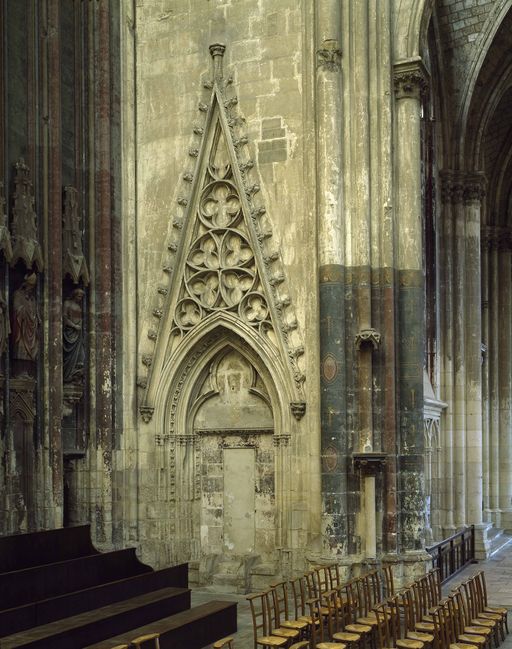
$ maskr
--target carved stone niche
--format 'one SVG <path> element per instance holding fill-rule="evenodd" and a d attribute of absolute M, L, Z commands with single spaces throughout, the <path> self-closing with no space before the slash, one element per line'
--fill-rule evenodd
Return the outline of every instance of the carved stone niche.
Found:
<path fill-rule="evenodd" d="M 34 206 L 33 186 L 30 177 L 30 170 L 21 158 L 15 165 L 14 190 L 12 212 L 12 221 L 11 225 L 12 233 L 13 252 L 11 262 L 13 266 L 19 259 L 23 260 L 27 269 L 35 267 L 38 271 L 42 271 L 44 267 L 42 252 L 37 236 L 37 217 Z"/>
<path fill-rule="evenodd" d="M 354 468 L 360 470 L 362 474 L 369 475 L 375 475 L 383 470 L 386 463 L 386 454 L 378 452 L 364 452 L 360 453 L 354 453 L 352 457 Z"/>
<path fill-rule="evenodd" d="M 63 224 L 63 275 L 69 275 L 74 284 L 78 284 L 81 280 L 86 287 L 89 282 L 89 274 L 85 258 L 83 253 L 82 238 L 82 231 L 80 225 L 80 219 L 77 190 L 71 186 L 64 187 Z"/>
<path fill-rule="evenodd" d="M 0 182 L 0 251 L 2 251 L 7 261 L 10 262 L 13 254 L 10 235 L 7 224 L 7 216 L 5 212 L 5 203 L 4 186 L 3 182 Z"/>

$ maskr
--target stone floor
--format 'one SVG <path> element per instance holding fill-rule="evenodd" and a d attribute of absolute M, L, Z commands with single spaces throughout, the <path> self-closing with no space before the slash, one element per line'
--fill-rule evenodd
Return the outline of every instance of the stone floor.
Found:
<path fill-rule="evenodd" d="M 489 605 L 501 605 L 512 609 L 512 545 L 508 545 L 486 561 L 471 565 L 446 583 L 446 589 L 452 589 L 462 581 L 481 569 L 485 571 Z M 211 590 L 196 589 L 192 590 L 192 605 L 200 604 L 213 599 L 225 600 L 238 602 L 238 631 L 235 635 L 235 649 L 253 649 L 253 639 L 252 626 L 249 606 L 243 595 L 230 595 L 224 593 L 214 594 Z M 512 628 L 511 633 L 500 646 L 500 649 L 512 649 Z"/>

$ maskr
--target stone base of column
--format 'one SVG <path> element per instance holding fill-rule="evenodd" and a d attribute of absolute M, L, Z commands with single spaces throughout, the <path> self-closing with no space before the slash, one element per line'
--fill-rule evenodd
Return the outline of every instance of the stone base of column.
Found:
<path fill-rule="evenodd" d="M 395 589 L 399 588 L 410 583 L 419 577 L 427 573 L 432 567 L 432 556 L 423 550 L 406 552 L 401 554 L 390 553 L 382 555 L 381 560 L 383 566 L 391 564 Z"/>
<path fill-rule="evenodd" d="M 508 509 L 500 509 L 500 523 L 499 527 L 502 528 L 509 533 L 512 531 L 512 509 L 506 508 Z"/>
<path fill-rule="evenodd" d="M 482 523 L 474 526 L 475 528 L 475 558 L 478 560 L 483 560 L 487 559 L 490 553 L 490 549 L 491 545 L 489 537 L 489 532 L 493 527 L 493 523 Z"/>

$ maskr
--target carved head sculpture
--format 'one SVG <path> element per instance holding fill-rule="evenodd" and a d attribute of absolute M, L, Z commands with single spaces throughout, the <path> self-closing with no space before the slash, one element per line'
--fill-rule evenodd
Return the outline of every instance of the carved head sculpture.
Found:
<path fill-rule="evenodd" d="M 84 290 L 80 288 L 77 288 L 72 291 L 71 295 L 71 299 L 77 303 L 77 305 L 81 303 L 85 294 Z"/>
<path fill-rule="evenodd" d="M 32 291 L 37 283 L 37 277 L 36 273 L 31 272 L 33 273 L 27 274 L 25 275 L 23 285 L 21 285 L 30 291 Z"/>

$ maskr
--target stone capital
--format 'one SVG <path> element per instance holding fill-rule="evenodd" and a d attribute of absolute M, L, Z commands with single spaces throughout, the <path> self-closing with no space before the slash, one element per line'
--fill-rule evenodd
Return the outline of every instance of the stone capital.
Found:
<path fill-rule="evenodd" d="M 486 179 L 483 173 L 468 174 L 465 176 L 464 183 L 464 200 L 465 204 L 480 203 L 485 196 L 486 190 Z"/>
<path fill-rule="evenodd" d="M 410 98 L 418 99 L 427 94 L 429 85 L 429 75 L 420 57 L 403 60 L 396 63 L 394 67 L 394 83 L 395 95 L 397 99 Z"/>
<path fill-rule="evenodd" d="M 341 60 L 342 52 L 338 45 L 337 40 L 333 39 L 322 41 L 322 47 L 317 50 L 317 67 L 331 72 L 337 72 L 341 70 Z"/>

